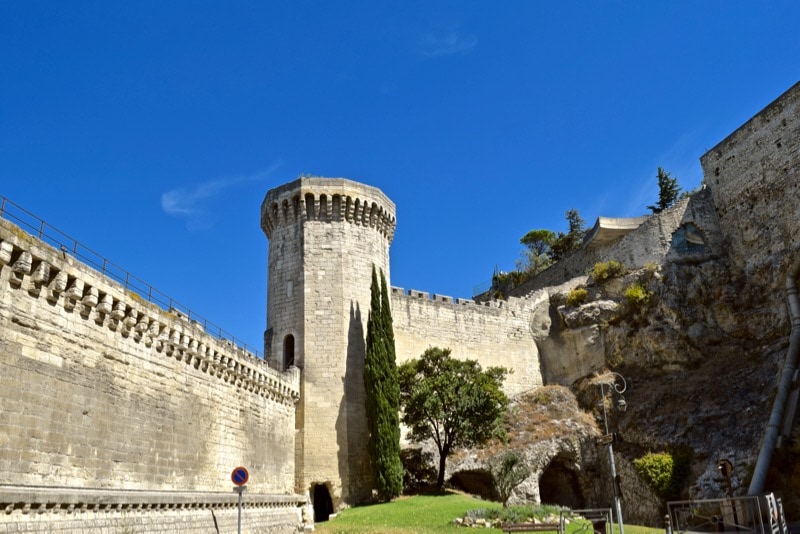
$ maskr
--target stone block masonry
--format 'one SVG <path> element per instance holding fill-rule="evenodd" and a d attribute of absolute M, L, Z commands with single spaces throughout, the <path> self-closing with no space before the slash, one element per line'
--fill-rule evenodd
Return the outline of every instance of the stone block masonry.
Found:
<path fill-rule="evenodd" d="M 248 487 L 252 495 L 294 495 L 294 412 L 299 393 L 299 370 L 278 372 L 254 356 L 205 333 L 201 326 L 155 306 L 68 255 L 23 232 L 8 221 L 0 220 L 0 471 L 0 502 L 7 503 L 0 525 L 29 524 L 35 516 L 43 526 L 48 516 L 59 523 L 70 515 L 48 513 L 70 504 L 49 499 L 44 505 L 26 501 L 19 489 L 48 487 L 126 491 L 135 490 L 137 498 L 156 506 L 163 498 L 154 493 L 230 492 L 230 471 L 237 465 L 247 465 L 252 476 Z M 148 513 L 136 509 L 137 520 L 147 522 Z M 120 508 L 128 507 L 125 494 L 120 495 L 117 502 Z M 135 532 L 164 531 L 143 527 Z M 98 527 L 107 513 L 95 517 Z M 298 515 L 292 503 L 292 517 Z M 305 498 L 294 496 L 298 504 Z"/>
<path fill-rule="evenodd" d="M 366 327 L 370 306 L 370 286 L 373 267 L 389 278 L 389 247 L 395 231 L 395 206 L 379 189 L 340 178 L 303 177 L 268 192 L 262 205 L 261 223 L 269 244 L 266 358 L 274 368 L 281 369 L 295 365 L 302 369 L 301 397 L 297 407 L 296 471 L 298 491 L 328 492 L 334 507 L 362 502 L 371 496 L 373 477 L 367 451 L 367 434 L 363 375 Z"/>
<path fill-rule="evenodd" d="M 511 291 L 512 296 L 523 297 L 537 290 L 558 285 L 567 280 L 590 274 L 595 263 L 613 260 L 622 262 L 630 270 L 645 267 L 648 263 L 661 264 L 666 260 L 681 261 L 681 255 L 688 261 L 699 261 L 724 254 L 724 238 L 709 189 L 705 187 L 688 198 L 682 199 L 666 210 L 648 217 L 634 230 L 623 237 L 598 246 L 586 246 L 558 262 Z M 676 249 L 675 236 L 677 230 L 690 224 L 699 231 L 704 243 L 701 251 L 680 252 Z"/>
<path fill-rule="evenodd" d="M 67 533 L 71 534 L 124 533 L 229 533 L 236 532 L 238 524 L 238 496 L 232 493 L 160 492 L 148 492 L 0 486 L 0 534 L 27 532 Z M 305 500 L 292 495 L 264 494 L 246 494 L 243 500 L 242 521 L 242 533 L 296 533 L 308 518 Z"/>
<path fill-rule="evenodd" d="M 728 237 L 728 251 L 734 264 L 743 265 L 746 275 L 753 276 L 760 269 L 785 272 L 791 261 L 791 257 L 800 251 L 800 202 L 800 81 L 701 157 L 704 179 L 712 193 L 722 227 Z M 781 259 L 781 265 L 766 265 L 770 258 Z"/>
<path fill-rule="evenodd" d="M 534 299 L 520 299 L 512 298 L 507 301 L 491 301 L 483 305 L 459 299 L 454 303 L 452 298 L 435 294 L 432 300 L 427 293 L 411 290 L 405 295 L 403 289 L 394 287 L 392 291 L 392 312 L 398 364 L 419 357 L 428 348 L 434 346 L 450 349 L 455 358 L 476 360 L 484 368 L 495 366 L 505 367 L 514 372 L 507 376 L 504 386 L 506 393 L 511 396 L 542 385 L 539 354 L 530 326 L 535 309 L 541 303 Z"/>

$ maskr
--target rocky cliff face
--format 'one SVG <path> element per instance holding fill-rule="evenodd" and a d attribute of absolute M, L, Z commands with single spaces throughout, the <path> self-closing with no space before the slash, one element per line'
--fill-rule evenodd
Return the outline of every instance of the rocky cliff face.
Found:
<path fill-rule="evenodd" d="M 622 438 L 614 444 L 628 518 L 659 527 L 659 499 L 653 499 L 631 463 L 648 452 L 678 451 L 689 461 L 689 472 L 680 490 L 681 498 L 722 498 L 729 490 L 717 467 L 722 459 L 732 463 L 731 486 L 735 495 L 747 494 L 787 356 L 791 329 L 787 304 L 786 280 L 800 260 L 800 86 L 799 82 L 701 157 L 705 184 L 695 195 L 644 221 L 634 230 L 613 241 L 586 246 L 509 293 L 523 298 L 534 290 L 545 296 L 533 312 L 530 328 L 539 353 L 543 383 L 565 386 L 575 398 L 574 422 L 587 412 L 597 417 L 597 376 L 611 370 L 627 377 L 627 412 L 610 414 L 608 429 Z M 525 431 L 541 438 L 528 443 L 514 437 L 509 445 L 521 450 L 532 465 L 545 466 L 520 487 L 517 498 L 566 503 L 584 501 L 593 506 L 610 505 L 610 488 L 597 485 L 609 460 L 598 454 L 593 437 L 601 431 L 575 434 L 581 438 L 549 436 L 542 422 L 539 429 Z M 774 453 L 764 490 L 781 495 L 788 520 L 800 518 L 800 434 L 796 419 Z M 603 281 L 584 275 L 598 262 L 623 261 L 632 272 Z M 563 484 L 556 492 L 546 475 L 555 470 L 577 482 L 569 492 Z M 790 395 L 800 395 L 796 386 Z"/>
<path fill-rule="evenodd" d="M 563 386 L 549 386 L 515 399 L 509 424 L 511 439 L 506 446 L 520 452 L 534 473 L 515 492 L 511 502 L 556 502 L 574 507 L 609 506 L 611 493 L 606 447 L 597 447 L 597 437 L 604 433 L 599 390 L 593 377 L 611 369 L 626 376 L 628 387 L 624 395 L 628 409 L 623 413 L 609 410 L 609 430 L 619 435 L 615 445 L 617 472 L 621 475 L 625 515 L 629 521 L 660 526 L 664 504 L 638 475 L 631 462 L 649 452 L 682 450 L 690 456 L 690 471 L 680 497 L 697 499 L 725 497 L 728 487 L 716 468 L 723 458 L 733 463 L 732 485 L 735 495 L 746 494 L 770 412 L 776 384 L 787 350 L 789 329 L 781 276 L 767 284 L 769 269 L 764 269 L 761 284 L 730 268 L 724 258 L 706 256 L 701 259 L 684 257 L 660 266 L 653 265 L 598 284 L 589 275 L 551 289 L 549 302 L 538 309 L 532 325 L 542 357 L 544 378 Z M 776 454 L 769 490 L 782 493 L 788 511 L 794 507 L 800 490 L 792 473 L 797 455 L 788 445 Z M 493 447 L 457 456 L 448 469 L 458 483 L 471 478 L 463 473 L 487 473 L 484 460 L 497 452 Z M 576 288 L 586 288 L 586 300 L 578 305 L 567 305 L 568 295 Z M 636 284 L 644 291 L 638 300 L 625 295 Z"/>
<path fill-rule="evenodd" d="M 614 415 L 613 425 L 623 442 L 615 448 L 625 459 L 632 460 L 646 453 L 680 448 L 691 451 L 691 472 L 682 496 L 686 498 L 722 498 L 728 489 L 717 469 L 719 460 L 728 459 L 733 465 L 732 487 L 736 495 L 745 495 L 770 413 L 777 381 L 787 350 L 789 328 L 781 276 L 774 275 L 788 268 L 785 261 L 774 271 L 770 259 L 764 257 L 760 277 L 731 270 L 724 258 L 707 258 L 698 262 L 687 259 L 669 262 L 659 268 L 653 266 L 604 283 L 586 282 L 589 298 L 579 306 L 562 305 L 567 291 L 554 295 L 550 302 L 560 326 L 548 329 L 551 335 L 557 329 L 556 338 L 568 339 L 578 332 L 596 331 L 600 334 L 579 351 L 590 356 L 577 359 L 585 361 L 602 350 L 605 366 L 628 377 L 627 412 Z M 782 492 L 786 501 L 792 503 L 800 488 L 786 475 L 769 489 Z M 591 410 L 593 399 L 580 379 L 571 384 L 584 409 Z M 639 283 L 646 298 L 633 302 L 626 298 L 626 290 Z M 790 464 L 793 454 L 787 446 L 777 461 Z M 561 361 L 570 354 L 549 354 L 546 361 Z M 552 348 L 560 343 L 551 339 L 543 344 Z"/>

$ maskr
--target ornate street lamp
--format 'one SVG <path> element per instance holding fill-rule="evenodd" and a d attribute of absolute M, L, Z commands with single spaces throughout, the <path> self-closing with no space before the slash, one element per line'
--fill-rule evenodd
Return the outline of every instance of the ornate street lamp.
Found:
<path fill-rule="evenodd" d="M 627 386 L 626 379 L 618 373 L 611 371 L 601 376 L 597 379 L 601 390 L 601 401 L 603 408 L 603 414 L 606 434 L 601 442 L 607 444 L 608 446 L 614 501 L 615 512 L 617 516 L 617 521 L 619 526 L 620 534 L 624 534 L 624 528 L 621 507 L 621 491 L 619 478 L 616 472 L 613 448 L 614 435 L 609 433 L 606 405 L 606 387 L 608 387 L 608 393 L 619 395 L 616 404 L 618 410 L 624 412 L 627 408 L 627 403 L 622 395 L 626 390 Z"/>

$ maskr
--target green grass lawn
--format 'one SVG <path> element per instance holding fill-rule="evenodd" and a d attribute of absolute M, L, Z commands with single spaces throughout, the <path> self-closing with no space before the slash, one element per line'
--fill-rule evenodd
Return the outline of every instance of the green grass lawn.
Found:
<path fill-rule="evenodd" d="M 460 532 L 464 534 L 470 530 L 452 524 L 453 519 L 464 516 L 468 511 L 478 508 L 501 508 L 500 504 L 477 499 L 468 495 L 452 493 L 441 495 L 421 495 L 400 498 L 392 502 L 351 508 L 340 513 L 329 521 L 316 524 L 316 531 L 326 533 L 364 533 L 407 534 L 449 532 Z M 663 529 L 634 526 L 625 524 L 625 534 L 651 534 L 662 533 Z M 568 533 L 578 529 L 579 525 L 573 524 L 568 527 Z M 491 529 L 491 532 L 500 532 L 500 529 Z M 619 533 L 615 527 L 614 533 Z"/>
<path fill-rule="evenodd" d="M 453 519 L 464 516 L 467 511 L 477 508 L 502 507 L 499 503 L 486 502 L 467 495 L 459 494 L 446 494 L 444 495 L 419 495 L 411 497 L 402 497 L 392 502 L 351 508 L 340 513 L 328 522 L 317 523 L 316 530 L 320 532 L 345 533 L 375 533 L 398 534 L 449 532 L 463 532 L 463 528 L 452 525 Z"/>

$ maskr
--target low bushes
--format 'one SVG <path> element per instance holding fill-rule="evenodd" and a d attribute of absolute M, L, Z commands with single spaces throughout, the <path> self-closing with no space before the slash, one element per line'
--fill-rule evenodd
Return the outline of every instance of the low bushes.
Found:
<path fill-rule="evenodd" d="M 634 283 L 627 287 L 624 294 L 628 304 L 633 310 L 644 308 L 649 304 L 652 294 L 646 290 L 644 286 L 638 283 Z"/>
<path fill-rule="evenodd" d="M 637 472 L 648 484 L 658 496 L 665 500 L 674 500 L 679 498 L 683 486 L 688 477 L 691 460 L 691 451 L 679 449 L 671 452 L 648 453 L 632 462 Z"/>
<path fill-rule="evenodd" d="M 588 293 L 587 289 L 581 287 L 577 287 L 569 291 L 566 297 L 565 301 L 567 305 L 573 307 L 578 306 L 586 302 L 588 297 Z"/>
<path fill-rule="evenodd" d="M 600 262 L 595 264 L 592 270 L 592 277 L 596 283 L 600 284 L 610 279 L 623 276 L 627 273 L 627 269 L 623 263 L 613 260 L 605 262 Z"/>

